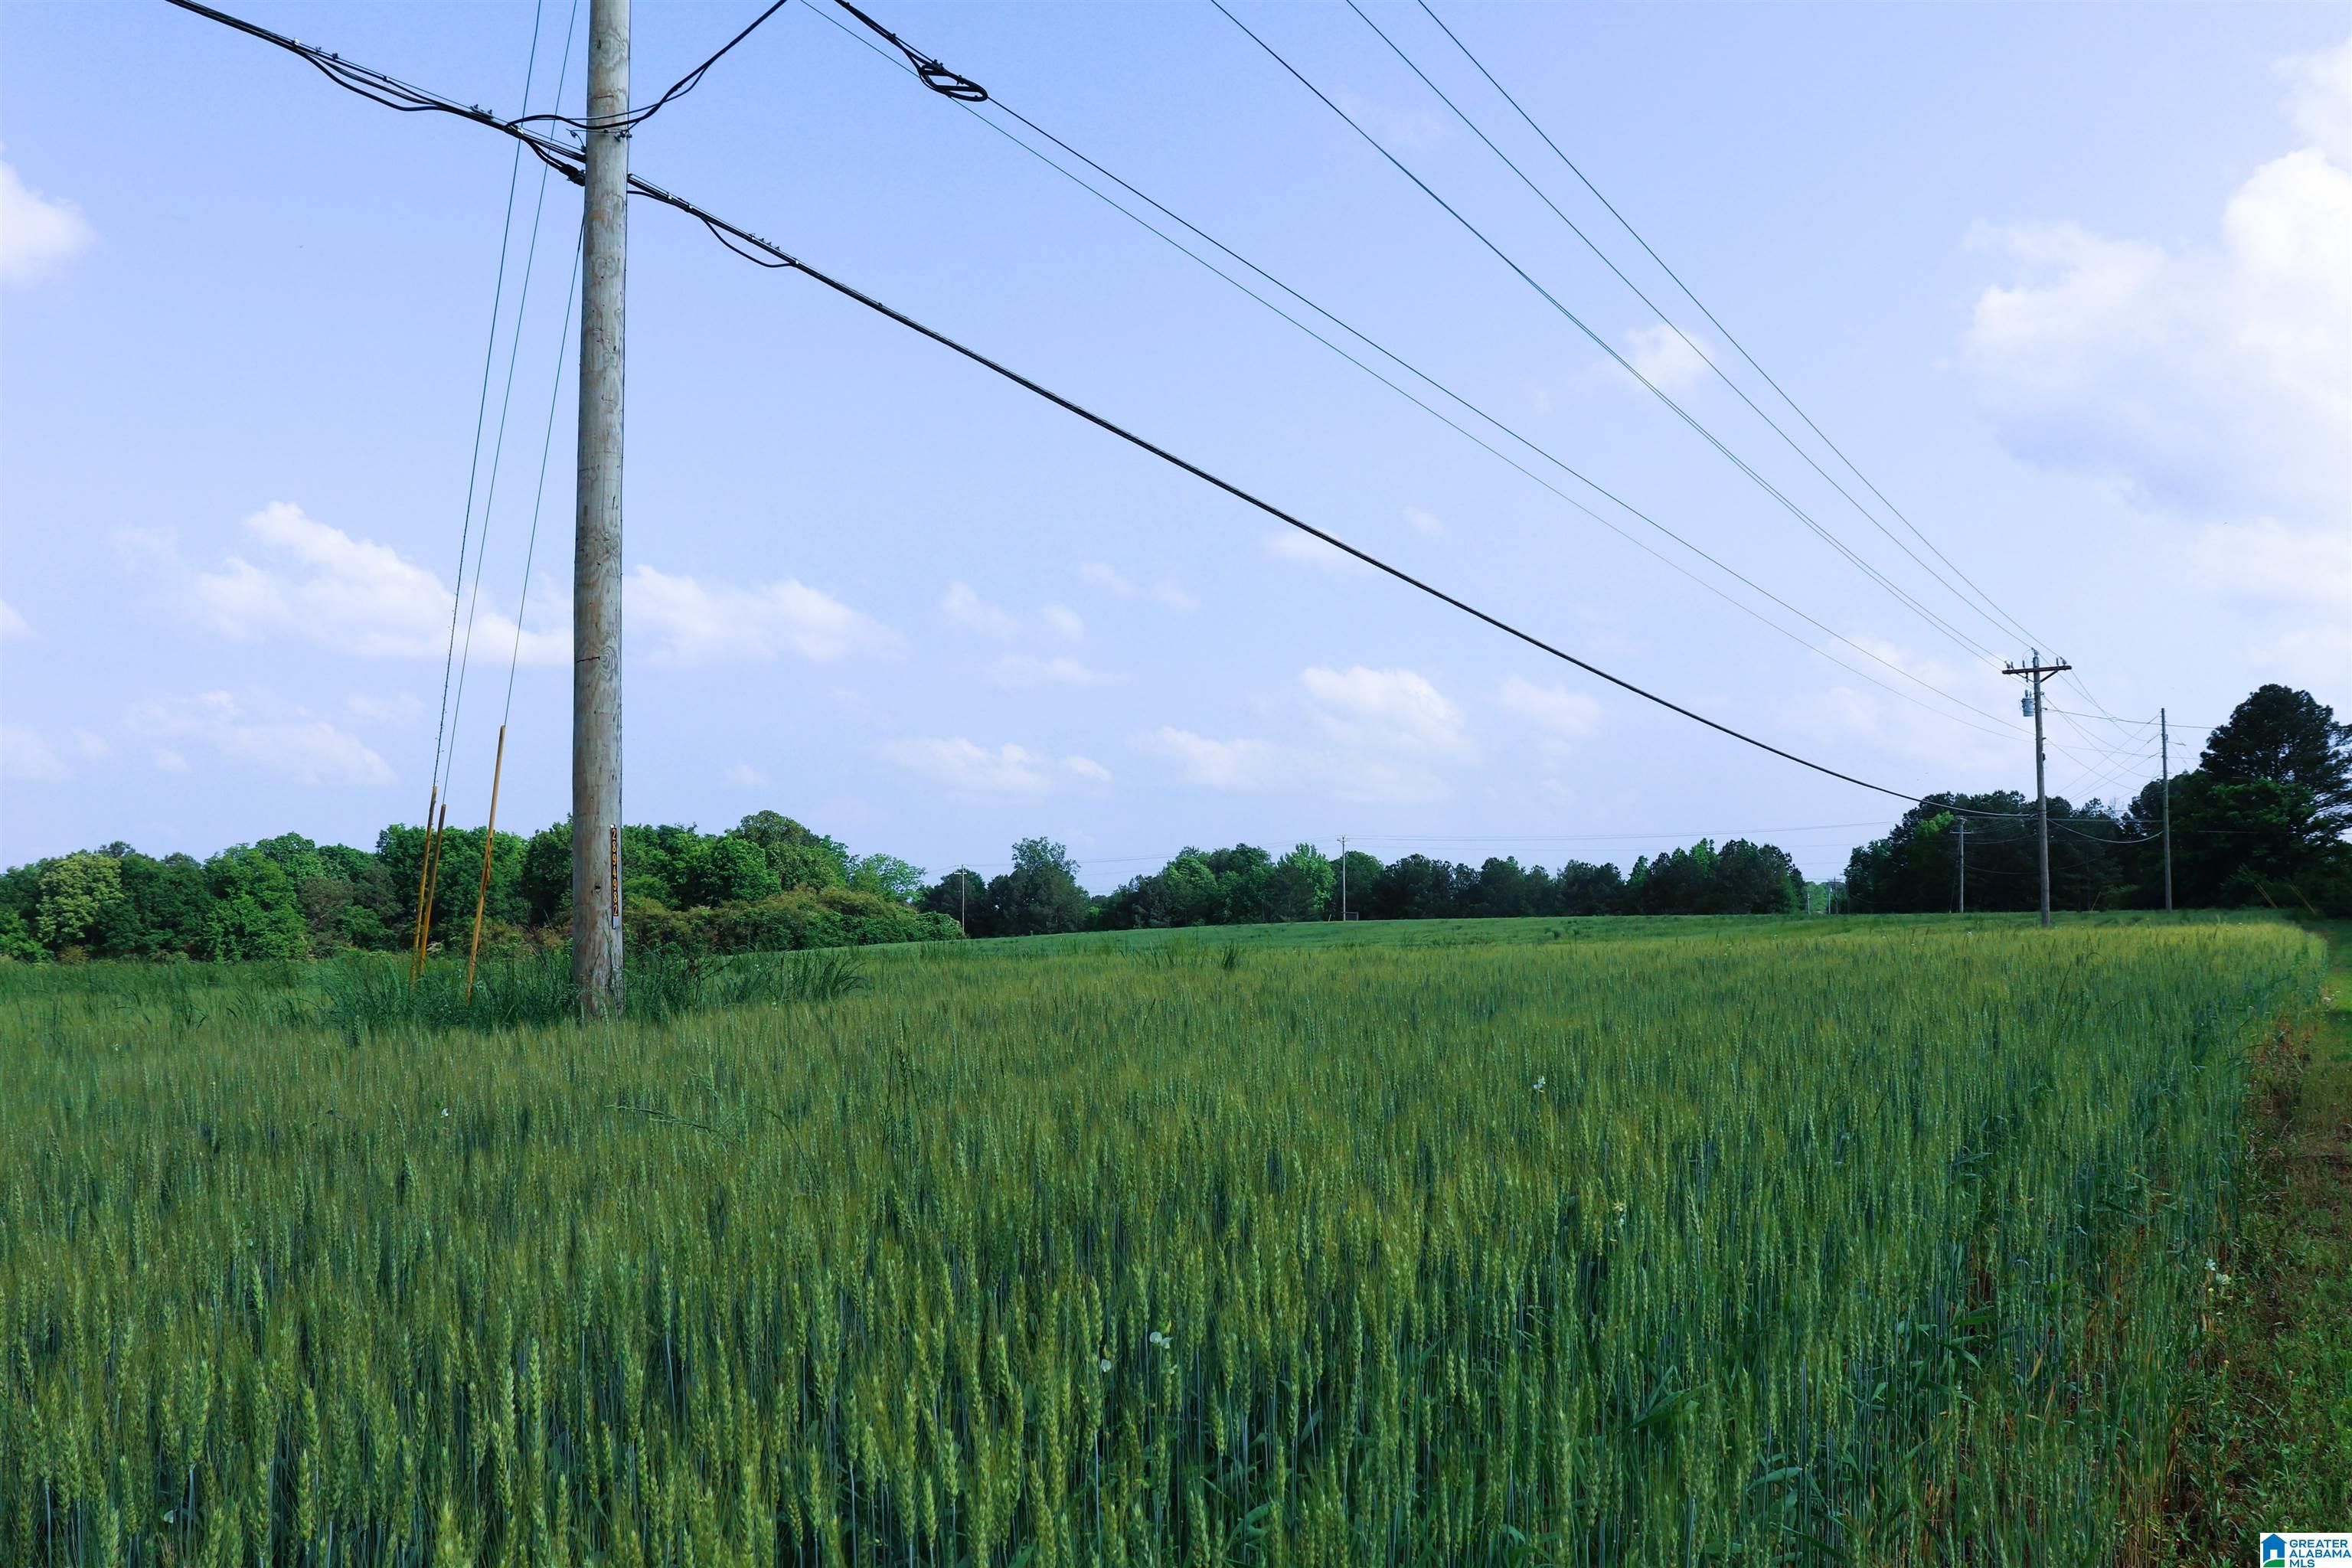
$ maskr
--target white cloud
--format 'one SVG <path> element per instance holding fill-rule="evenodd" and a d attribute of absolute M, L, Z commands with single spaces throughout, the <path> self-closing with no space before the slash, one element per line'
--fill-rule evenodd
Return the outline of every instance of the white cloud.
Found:
<path fill-rule="evenodd" d="M 968 585 L 959 581 L 951 584 L 940 600 L 940 609 L 952 623 L 1000 640 L 1009 640 L 1018 633 L 1017 619 L 1008 612 L 982 599 Z"/>
<path fill-rule="evenodd" d="M 1136 591 L 1135 584 L 1113 567 L 1105 563 L 1088 563 L 1079 565 L 1078 574 L 1083 580 L 1093 585 L 1119 597 L 1132 596 Z"/>
<path fill-rule="evenodd" d="M 301 708 L 258 690 L 240 696 L 216 690 L 191 697 L 159 699 L 134 705 L 125 718 L 132 732 L 156 740 L 194 740 L 209 744 L 223 758 L 300 784 L 384 785 L 394 782 L 393 772 L 381 756 L 353 736 Z M 171 769 L 159 752 L 157 764 Z"/>
<path fill-rule="evenodd" d="M 1108 564 L 1097 562 L 1083 563 L 1078 569 L 1079 576 L 1090 584 L 1118 597 L 1132 597 L 1139 593 L 1139 584 Z M 1200 608 L 1200 600 L 1172 580 L 1161 579 L 1150 591 L 1150 596 L 1164 606 L 1180 611 L 1192 611 Z"/>
<path fill-rule="evenodd" d="M 1364 563 L 1314 536 L 1294 529 L 1286 529 L 1262 535 L 1259 546 L 1265 553 L 1276 559 L 1338 574 L 1370 571 Z"/>
<path fill-rule="evenodd" d="M 767 787 L 769 782 L 768 776 L 747 763 L 739 762 L 726 769 L 723 775 L 727 781 L 741 788 L 753 789 Z"/>
<path fill-rule="evenodd" d="M 1185 782 L 1213 788 L 1247 790 L 1271 788 L 1285 781 L 1286 757 L 1272 742 L 1257 739 L 1216 740 L 1168 725 L 1132 738 L 1129 745 L 1139 753 L 1176 763 L 1180 777 Z"/>
<path fill-rule="evenodd" d="M 32 628 L 24 616 L 5 600 L 0 600 L 0 639 L 28 638 L 35 635 Z"/>
<path fill-rule="evenodd" d="M 2352 44 L 2285 67 L 2296 85 L 2292 117 L 2313 143 L 2256 168 L 2226 201 L 2214 243 L 2180 249 L 2098 235 L 2071 222 L 1979 226 L 1971 242 L 2009 260 L 2016 280 L 1985 289 L 1976 301 L 1960 355 L 2005 443 L 2029 461 L 2108 477 L 2136 496 L 2173 510 L 2209 517 L 2284 511 L 2341 526 L 2352 521 Z"/>
<path fill-rule="evenodd" d="M 345 707 L 355 718 L 371 722 L 402 724 L 413 722 L 422 715 L 422 701 L 412 693 L 402 692 L 387 696 L 355 694 L 346 698 Z"/>
<path fill-rule="evenodd" d="M 1092 687 L 1114 684 L 1124 679 L 1120 676 L 1096 670 L 1066 655 L 1045 658 L 1024 655 L 1008 654 L 996 660 L 991 670 L 992 679 L 1001 687 L 1018 689 L 1049 685 Z"/>
<path fill-rule="evenodd" d="M 1173 763 L 1182 781 L 1221 790 L 1316 790 L 1344 800 L 1409 804 L 1440 799 L 1449 793 L 1448 771 L 1476 759 L 1458 709 L 1424 678 L 1411 670 L 1332 669 L 1318 667 L 1303 671 L 1296 689 L 1272 704 L 1268 714 L 1282 739 L 1245 736 L 1223 740 L 1168 725 L 1130 737 L 1130 749 Z"/>
<path fill-rule="evenodd" d="M 883 759 L 959 794 L 1009 796 L 1039 796 L 1076 781 L 1108 783 L 1111 776 L 1107 768 L 1079 754 L 1055 759 L 1009 742 L 992 752 L 967 739 L 909 738 L 885 743 L 878 751 Z"/>
<path fill-rule="evenodd" d="M 74 737 L 76 750 L 85 761 L 101 761 L 110 754 L 111 747 L 102 736 L 86 729 L 77 729 Z"/>
<path fill-rule="evenodd" d="M 433 572 L 406 560 L 388 545 L 364 541 L 310 518 L 292 503 L 275 502 L 244 520 L 243 529 L 266 564 L 232 555 L 215 571 L 195 573 L 181 585 L 187 607 L 221 634 L 242 641 L 289 637 L 358 657 L 440 658 L 448 645 L 452 595 Z M 170 534 L 156 530 L 126 530 L 116 537 L 127 553 L 169 572 L 181 571 Z M 474 647 L 502 655 L 516 647 L 513 621 L 485 605 L 474 617 Z M 562 664 L 571 657 L 568 632 L 524 632 L 519 656 L 528 664 Z"/>
<path fill-rule="evenodd" d="M 1504 679 L 1497 694 L 1499 703 L 1532 725 L 1541 744 L 1552 751 L 1563 750 L 1569 742 L 1589 738 L 1597 731 L 1602 710 L 1597 699 L 1559 684 L 1544 685 L 1514 674 Z"/>
<path fill-rule="evenodd" d="M 790 578 L 750 587 L 706 584 L 693 577 L 670 575 L 641 563 L 627 575 L 625 609 L 633 637 L 651 636 L 658 641 L 650 657 L 656 664 L 677 667 L 772 660 L 788 652 L 814 662 L 829 663 L 857 654 L 894 654 L 902 645 L 896 633 L 824 593 Z"/>
<path fill-rule="evenodd" d="M 70 777 L 70 769 L 51 745 L 35 731 L 26 726 L 0 723 L 0 777 L 24 782 L 59 782 Z"/>
<path fill-rule="evenodd" d="M 1409 669 L 1375 669 L 1357 665 L 1343 671 L 1318 667 L 1303 671 L 1300 682 L 1314 705 L 1316 721 L 1326 735 L 1347 743 L 1378 751 L 1431 754 L 1459 754 L 1469 749 L 1459 710 L 1425 678 Z"/>
<path fill-rule="evenodd" d="M 1451 121 L 1433 110 L 1399 110 L 1379 100 L 1367 99 L 1342 88 L 1334 90 L 1333 99 L 1353 118 L 1392 152 L 1418 150 L 1443 141 L 1451 132 Z"/>
<path fill-rule="evenodd" d="M 1625 333 L 1622 352 L 1627 362 L 1662 391 L 1678 397 L 1700 384 L 1712 374 L 1705 359 L 1694 345 L 1698 340 L 1695 337 L 1688 339 L 1663 321 L 1652 325 L 1634 329 Z"/>
<path fill-rule="evenodd" d="M 190 765 L 183 753 L 173 749 L 158 747 L 152 751 L 152 759 L 155 767 L 160 771 L 170 773 L 187 773 L 190 770 Z"/>
<path fill-rule="evenodd" d="M 1040 615 L 1049 628 L 1057 636 L 1067 641 L 1080 641 L 1085 634 L 1085 624 L 1082 617 L 1075 611 L 1060 604 L 1050 604 L 1044 607 Z"/>
<path fill-rule="evenodd" d="M 1444 523 L 1433 513 L 1420 508 L 1409 507 L 1403 510 L 1403 518 L 1407 524 L 1417 531 L 1432 537 L 1441 535 L 1444 531 Z"/>
<path fill-rule="evenodd" d="M 2204 524 L 2188 540 L 2187 563 L 2201 584 L 2243 604 L 2257 627 L 2240 650 L 2255 662 L 2277 667 L 2282 674 L 2314 668 L 2352 668 L 2352 536 L 2340 527 L 2295 528 L 2272 517 L 2243 523 Z"/>
<path fill-rule="evenodd" d="M 89 244 L 94 237 L 90 226 L 72 203 L 42 195 L 26 186 L 12 164 L 0 158 L 0 280 L 12 283 L 33 282 L 50 274 Z"/>

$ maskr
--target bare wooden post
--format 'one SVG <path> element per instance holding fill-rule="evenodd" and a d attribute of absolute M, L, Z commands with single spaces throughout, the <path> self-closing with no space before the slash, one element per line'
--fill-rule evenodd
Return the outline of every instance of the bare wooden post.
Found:
<path fill-rule="evenodd" d="M 420 960 L 425 905 L 425 890 L 428 878 L 435 812 L 438 805 L 437 777 L 429 794 L 428 809 L 424 819 L 425 842 L 420 854 L 420 872 L 416 893 L 415 914 L 412 923 L 412 958 L 409 975 L 414 982 Z"/>
<path fill-rule="evenodd" d="M 572 752 L 572 980 L 584 1016 L 617 1012 L 623 1001 L 619 870 L 616 847 L 622 812 L 622 528 L 624 423 L 624 318 L 626 240 L 629 0 L 591 0 L 583 252 L 583 286 L 574 580 L 574 677 Z"/>
<path fill-rule="evenodd" d="M 501 773 L 506 725 L 502 723 L 499 731 L 493 779 L 475 916 L 469 950 L 465 994 L 468 1005 L 473 993 L 488 889 L 491 876 L 496 813 Z"/>

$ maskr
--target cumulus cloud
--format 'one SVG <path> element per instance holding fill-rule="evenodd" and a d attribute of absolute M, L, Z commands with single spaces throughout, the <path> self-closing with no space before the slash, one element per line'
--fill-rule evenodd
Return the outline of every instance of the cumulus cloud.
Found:
<path fill-rule="evenodd" d="M 222 759 L 299 784 L 384 785 L 394 782 L 394 773 L 383 759 L 354 736 L 302 708 L 261 690 L 235 694 L 224 690 L 145 701 L 131 707 L 125 724 L 136 735 L 162 741 L 194 741 L 209 745 Z M 155 755 L 159 766 L 176 772 L 161 750 Z M 184 764 L 176 749 L 168 754 Z"/>
<path fill-rule="evenodd" d="M 71 776 L 71 771 L 61 755 L 44 737 L 27 726 L 0 723 L 0 777 L 21 782 L 60 782 Z"/>
<path fill-rule="evenodd" d="M 833 663 L 856 655 L 888 655 L 902 647 L 898 634 L 826 594 L 790 578 L 747 588 L 666 574 L 642 563 L 628 574 L 625 607 L 633 638 L 654 637 L 653 663 L 676 667 L 770 661 L 788 653 L 818 663 Z"/>
<path fill-rule="evenodd" d="M 740 788 L 751 789 L 765 788 L 769 783 L 767 775 L 747 763 L 740 762 L 725 769 L 723 775 L 728 782 Z"/>
<path fill-rule="evenodd" d="M 1041 616 L 1050 630 L 1056 636 L 1066 640 L 1074 641 L 1081 640 L 1085 634 L 1085 624 L 1082 617 L 1075 611 L 1060 604 L 1050 604 L 1042 610 Z"/>
<path fill-rule="evenodd" d="M 1663 321 L 1626 331 L 1621 352 L 1627 363 L 1663 392 L 1679 397 L 1709 378 L 1713 374 L 1694 343 L 1697 342 Z"/>
<path fill-rule="evenodd" d="M 1275 559 L 1337 574 L 1370 572 L 1365 563 L 1319 539 L 1297 530 L 1286 528 L 1260 536 L 1260 549 Z"/>
<path fill-rule="evenodd" d="M 308 516 L 293 503 L 274 502 L 242 521 L 252 555 L 231 555 L 215 570 L 187 571 L 168 532 L 131 529 L 117 536 L 128 553 L 176 579 L 185 607 L 222 635 L 239 640 L 290 639 L 359 657 L 439 658 L 447 647 L 452 593 L 437 575 L 382 543 L 362 540 Z M 503 653 L 515 647 L 514 622 L 485 605 L 473 620 L 474 646 Z M 525 631 L 520 658 L 529 664 L 561 664 L 570 659 L 568 633 Z"/>
<path fill-rule="evenodd" d="M 1078 575 L 1090 584 L 1119 597 L 1132 596 L 1137 590 L 1134 583 L 1106 563 L 1088 563 L 1079 565 Z"/>
<path fill-rule="evenodd" d="M 174 749 L 161 747 L 152 750 L 152 758 L 153 764 L 159 771 L 173 774 L 187 773 L 190 770 L 190 765 L 184 754 Z"/>
<path fill-rule="evenodd" d="M 1281 749 L 1266 740 L 1249 738 L 1219 741 L 1172 726 L 1163 726 L 1133 737 L 1129 744 L 1140 754 L 1170 761 L 1183 782 L 1218 789 L 1250 790 L 1271 788 L 1284 781 L 1286 759 Z"/>
<path fill-rule="evenodd" d="M 2282 516 L 2340 528 L 2352 521 L 2352 41 L 2322 56 L 2287 62 L 2293 121 L 2310 143 L 2256 168 L 2225 202 L 2212 242 L 2177 249 L 2057 222 L 1979 226 L 1972 243 L 2007 262 L 2013 280 L 1987 287 L 1977 298 L 1959 355 L 2005 443 L 2028 461 L 2107 477 L 2144 501 L 2189 516 Z"/>
<path fill-rule="evenodd" d="M 73 203 L 45 196 L 26 186 L 12 164 L 0 158 L 0 282 L 28 283 L 48 276 L 89 245 L 95 236 L 90 226 Z"/>
<path fill-rule="evenodd" d="M 1084 563 L 1078 569 L 1079 577 L 1093 586 L 1119 598 L 1133 597 L 1142 591 L 1137 583 L 1107 563 Z M 1199 608 L 1202 602 L 1173 580 L 1161 579 L 1149 589 L 1149 596 L 1164 606 L 1180 611 L 1192 611 Z"/>
<path fill-rule="evenodd" d="M 968 585 L 959 581 L 951 584 L 940 600 L 940 609 L 951 623 L 999 640 L 1009 640 L 1018 634 L 1018 621 L 1012 614 L 984 600 Z"/>
<path fill-rule="evenodd" d="M 1009 654 L 999 658 L 992 666 L 990 674 L 996 684 L 1012 689 L 1050 685 L 1093 687 L 1115 684 L 1124 678 L 1097 670 L 1065 655 L 1045 658 L 1024 655 Z"/>
<path fill-rule="evenodd" d="M 32 628 L 24 616 L 5 600 L 0 600 L 0 639 L 29 638 L 34 636 Z"/>
<path fill-rule="evenodd" d="M 215 570 L 193 570 L 181 561 L 175 540 L 166 530 L 123 530 L 116 539 L 127 557 L 173 582 L 184 606 L 216 632 L 239 641 L 293 639 L 355 657 L 439 658 L 447 649 L 453 593 L 440 577 L 392 548 L 310 518 L 293 503 L 275 502 L 243 521 L 247 552 L 229 555 Z M 788 653 L 817 663 L 895 651 L 902 645 L 895 633 L 822 591 L 789 578 L 762 584 L 709 584 L 640 563 L 625 579 L 625 609 L 633 640 L 656 664 L 676 666 L 772 660 Z M 513 620 L 491 605 L 499 591 L 487 586 L 458 624 L 461 642 L 469 620 L 474 656 L 496 660 L 512 652 L 526 665 L 562 665 L 572 658 L 571 632 L 562 623 L 517 634 Z M 394 712 L 368 710 L 373 699 L 357 698 L 352 711 L 363 718 L 391 719 Z M 543 592 L 534 598 L 560 612 L 559 595 Z"/>
<path fill-rule="evenodd" d="M 1076 784 L 1104 784 L 1112 778 L 1108 771 L 1088 758 L 1076 754 L 1054 758 L 1007 742 L 992 752 L 965 738 L 908 738 L 885 743 L 878 751 L 883 759 L 960 795 L 1036 797 Z"/>
<path fill-rule="evenodd" d="M 370 722 L 403 724 L 412 722 L 421 716 L 423 704 L 414 694 L 403 692 L 386 696 L 355 694 L 345 698 L 346 710 L 355 718 Z"/>
<path fill-rule="evenodd" d="M 1562 752 L 1573 742 L 1588 738 L 1597 731 L 1601 713 L 1601 703 L 1591 696 L 1559 684 L 1540 684 L 1514 674 L 1506 678 L 1497 690 L 1497 701 L 1528 725 L 1545 751 Z"/>
<path fill-rule="evenodd" d="M 1443 534 L 1445 526 L 1441 520 L 1433 513 L 1421 508 L 1409 507 L 1404 509 L 1403 517 L 1408 525 L 1417 531 L 1433 537 Z"/>
<path fill-rule="evenodd" d="M 1256 736 L 1217 738 L 1170 725 L 1131 736 L 1129 745 L 1139 754 L 1171 763 L 1181 780 L 1206 787 L 1236 790 L 1305 789 L 1325 792 L 1344 800 L 1413 803 L 1442 798 L 1450 792 L 1449 772 L 1476 758 L 1458 707 L 1417 671 L 1357 667 L 1342 670 L 1315 666 L 1302 672 L 1296 686 L 1269 706 L 1277 738 Z"/>

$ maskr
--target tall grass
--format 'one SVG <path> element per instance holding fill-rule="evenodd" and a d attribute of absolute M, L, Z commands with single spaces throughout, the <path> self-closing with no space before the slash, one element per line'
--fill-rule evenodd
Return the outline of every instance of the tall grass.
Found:
<path fill-rule="evenodd" d="M 2318 946 L 2285 926 L 1861 932 L 1456 947 L 1090 952 L 1000 964 L 902 954 L 862 991 L 584 1028 L 527 1023 L 492 1035 L 130 1013 L 103 995 L 0 995 L 0 1562 L 37 1563 L 2109 1563 L 2140 1552 L 2173 1442 L 2180 1372 L 2210 1300 L 2208 1260 L 2236 1183 L 2246 1050 L 2259 1030 L 2317 994 Z"/>

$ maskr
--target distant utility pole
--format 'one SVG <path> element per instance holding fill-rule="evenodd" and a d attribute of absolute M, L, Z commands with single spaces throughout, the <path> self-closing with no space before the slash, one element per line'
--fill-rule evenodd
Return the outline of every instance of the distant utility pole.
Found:
<path fill-rule="evenodd" d="M 959 897 L 959 921 L 960 933 L 968 936 L 967 908 L 968 873 L 960 868 L 958 873 Z"/>
<path fill-rule="evenodd" d="M 1967 872 L 1966 851 L 1967 819 L 1961 816 L 1958 821 L 1958 912 L 1964 915 L 1966 911 L 1966 876 Z"/>
<path fill-rule="evenodd" d="M 2062 661 L 2045 667 L 2040 663 L 2038 650 L 2032 650 L 2028 667 L 2005 666 L 2005 673 L 2030 679 L 2031 693 L 2021 701 L 2024 710 L 2033 718 L 2036 761 L 2037 809 L 2039 823 L 2040 924 L 2047 929 L 2052 923 L 2048 826 L 2042 688 L 2043 676 L 2067 671 L 2073 667 Z"/>
<path fill-rule="evenodd" d="M 1347 858 L 1348 851 L 1348 836 L 1343 835 L 1339 837 L 1342 852 L 1339 862 L 1340 879 L 1340 921 L 1344 924 L 1348 918 Z"/>
<path fill-rule="evenodd" d="M 2160 762 L 2161 780 L 2165 910 L 2173 910 L 2172 844 L 2169 817 L 2168 750 L 2168 726 L 2166 710 L 2159 708 Z"/>
<path fill-rule="evenodd" d="M 581 334 L 573 618 L 574 653 L 572 818 L 572 979 L 583 1016 L 616 1013 L 624 1003 L 620 831 L 622 824 L 622 487 L 624 437 L 624 321 L 628 175 L 629 0 L 591 0 L 582 249 L 583 279 Z"/>

